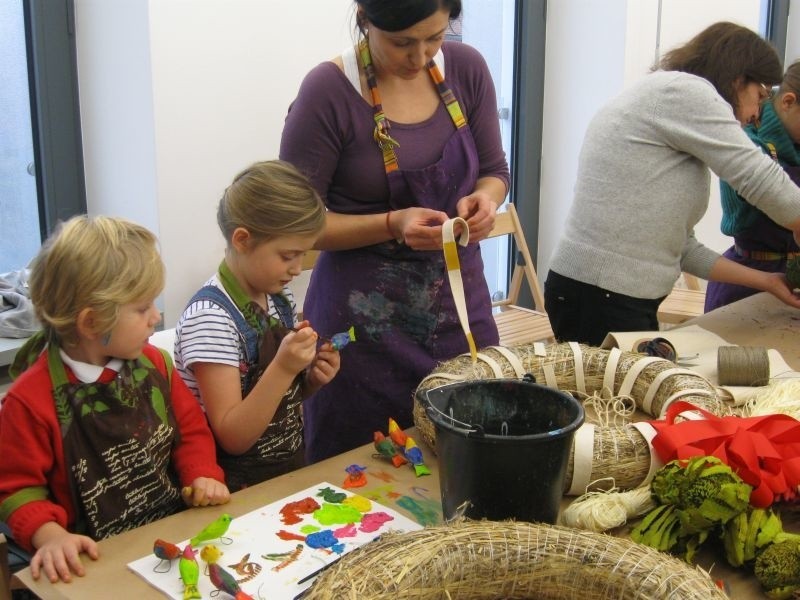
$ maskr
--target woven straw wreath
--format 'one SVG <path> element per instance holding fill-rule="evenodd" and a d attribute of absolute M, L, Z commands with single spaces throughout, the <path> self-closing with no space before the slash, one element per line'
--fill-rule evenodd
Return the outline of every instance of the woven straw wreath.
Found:
<path fill-rule="evenodd" d="M 519 522 L 462 521 L 408 533 L 389 534 L 346 555 L 321 575 L 303 599 L 328 600 L 406 600 L 578 599 L 583 600 L 612 599 L 723 600 L 727 597 L 703 570 L 646 546 L 607 535 L 548 525 Z"/>
<path fill-rule="evenodd" d="M 469 354 L 464 354 L 441 364 L 421 382 L 416 391 L 413 411 L 414 421 L 423 439 L 435 450 L 435 432 L 433 424 L 427 416 L 422 398 L 425 390 L 454 382 L 503 378 L 521 378 L 530 372 L 538 383 L 585 398 L 596 394 L 611 397 L 629 397 L 638 410 L 654 418 L 662 418 L 668 406 L 676 400 L 682 400 L 720 416 L 731 414 L 730 406 L 718 395 L 714 386 L 701 375 L 665 359 L 614 349 L 608 350 L 572 343 L 556 344 L 530 343 L 507 347 L 497 346 L 482 349 L 474 365 Z M 577 432 L 565 480 L 565 494 L 581 495 L 595 482 L 593 489 L 615 487 L 620 490 L 633 489 L 645 482 L 659 463 L 651 461 L 650 443 L 654 430 L 648 424 L 635 422 L 617 426 L 601 426 L 586 422 Z"/>

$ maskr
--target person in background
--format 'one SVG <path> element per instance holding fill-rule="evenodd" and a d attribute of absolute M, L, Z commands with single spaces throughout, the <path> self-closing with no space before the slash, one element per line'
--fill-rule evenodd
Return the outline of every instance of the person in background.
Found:
<path fill-rule="evenodd" d="M 573 201 L 563 234 L 554 252 L 545 286 L 545 306 L 557 338 L 599 345 L 609 331 L 658 330 L 657 309 L 683 270 L 704 279 L 743 285 L 770 292 L 789 305 L 800 309 L 800 299 L 791 292 L 784 275 L 759 271 L 739 265 L 702 245 L 694 236 L 694 227 L 706 211 L 710 187 L 709 168 L 736 188 L 748 202 L 797 235 L 800 231 L 800 191 L 778 164 L 756 148 L 741 128 L 755 121 L 771 86 L 782 79 L 782 68 L 775 50 L 755 33 L 739 25 L 723 22 L 711 25 L 682 46 L 667 53 L 660 62 L 660 69 L 642 78 L 599 111 L 589 125 L 581 151 Z"/>
<path fill-rule="evenodd" d="M 307 175 L 329 209 L 325 230 L 315 246 L 322 250 L 313 270 L 303 313 L 324 333 L 354 326 L 358 339 L 337 379 L 310 398 L 304 411 L 307 457 L 313 462 L 372 441 L 375 430 L 385 430 L 390 416 L 404 429 L 412 425 L 413 390 L 438 362 L 468 351 L 468 344 L 458 319 L 442 255 L 442 223 L 456 215 L 467 220 L 471 243 L 459 253 L 472 334 L 478 347 L 498 344 L 498 332 L 491 313 L 491 302 L 478 244 L 493 228 L 495 213 L 507 194 L 509 173 L 501 143 L 495 93 L 487 65 L 478 52 L 463 43 L 443 41 L 451 21 L 461 14 L 461 0 L 356 0 L 355 9 L 360 42 L 331 61 L 320 64 L 306 76 L 287 114 L 279 155 Z"/>
<path fill-rule="evenodd" d="M 766 272 L 785 273 L 788 259 L 800 256 L 800 250 L 792 232 L 774 221 L 761 210 L 750 204 L 725 181 L 721 181 L 721 196 L 723 211 L 721 227 L 722 232 L 734 238 L 734 245 L 722 255 L 734 262 Z M 752 141 L 783 168 L 794 182 L 800 186 L 800 61 L 796 61 L 786 71 L 777 93 L 768 101 L 764 103 L 759 121 L 747 126 L 745 131 Z M 708 283 L 705 305 L 706 312 L 757 293 L 758 289 L 744 286 L 714 281 Z"/>
<path fill-rule="evenodd" d="M 339 368 L 341 358 L 328 341 L 322 342 L 306 320 L 296 325 L 294 301 L 287 284 L 301 272 L 302 258 L 318 238 L 325 224 L 325 207 L 308 181 L 289 164 L 278 160 L 255 163 L 237 175 L 219 202 L 217 221 L 228 246 L 218 270 L 191 299 L 177 325 L 175 351 L 177 368 L 204 408 L 218 445 L 218 458 L 234 491 L 304 466 L 301 403 L 305 396 L 332 380 Z"/>
<path fill-rule="evenodd" d="M 225 504 L 231 498 L 215 456 L 213 438 L 198 404 L 174 369 L 169 355 L 147 343 L 161 317 L 153 302 L 164 286 L 164 267 L 157 250 L 155 236 L 143 227 L 120 219 L 80 216 L 63 223 L 45 243 L 33 263 L 29 284 L 36 315 L 44 328 L 20 349 L 11 369 L 17 377 L 3 400 L 0 421 L 0 519 L 8 524 L 18 545 L 35 552 L 30 564 L 35 580 L 43 572 L 50 581 L 70 581 L 73 574 L 84 575 L 80 553 L 99 558 L 96 541 L 173 514 L 186 506 Z"/>

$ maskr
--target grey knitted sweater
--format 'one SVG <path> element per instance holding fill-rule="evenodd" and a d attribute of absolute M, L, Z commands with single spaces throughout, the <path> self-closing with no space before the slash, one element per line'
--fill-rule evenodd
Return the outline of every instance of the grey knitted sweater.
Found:
<path fill-rule="evenodd" d="M 693 228 L 707 210 L 710 184 L 709 168 L 780 225 L 800 218 L 800 189 L 793 184 L 780 166 L 754 145 L 744 133 L 731 108 L 706 79 L 685 73 L 660 71 L 648 75 L 608 103 L 590 122 L 581 151 L 573 201 L 563 234 L 552 257 L 551 269 L 561 275 L 632 297 L 654 299 L 668 294 L 682 270 L 706 279 L 719 255 L 695 240 Z"/>

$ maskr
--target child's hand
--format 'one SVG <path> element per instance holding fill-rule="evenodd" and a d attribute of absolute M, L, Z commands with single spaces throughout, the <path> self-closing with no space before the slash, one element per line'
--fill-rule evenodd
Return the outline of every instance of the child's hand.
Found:
<path fill-rule="evenodd" d="M 38 580 L 42 570 L 49 581 L 54 583 L 60 580 L 66 583 L 70 582 L 72 578 L 72 573 L 80 577 L 84 576 L 85 570 L 79 555 L 84 551 L 92 560 L 97 560 L 99 556 L 97 543 L 89 537 L 68 532 L 58 524 L 54 522 L 48 522 L 41 526 L 34 534 L 32 538 L 32 543 L 37 550 L 30 563 L 33 580 Z"/>
<path fill-rule="evenodd" d="M 198 506 L 219 505 L 227 503 L 230 499 L 230 493 L 226 485 L 212 478 L 200 477 L 194 480 L 191 486 L 183 487 L 182 494 L 185 503 L 189 506 L 198 507 Z"/>
<path fill-rule="evenodd" d="M 340 367 L 340 353 L 332 349 L 331 343 L 325 343 L 320 349 L 314 361 L 307 372 L 307 383 L 311 390 L 315 390 L 330 382 L 338 372 Z"/>
<path fill-rule="evenodd" d="M 298 374 L 311 364 L 317 354 L 317 342 L 318 336 L 314 330 L 309 326 L 308 321 L 303 321 L 291 332 L 284 337 L 279 347 L 274 360 L 284 369 L 291 374 Z"/>

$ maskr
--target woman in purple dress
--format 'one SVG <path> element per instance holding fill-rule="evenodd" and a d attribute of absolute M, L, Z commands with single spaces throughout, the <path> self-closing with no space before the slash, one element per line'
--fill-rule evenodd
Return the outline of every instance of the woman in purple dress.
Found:
<path fill-rule="evenodd" d="M 478 244 L 492 229 L 496 210 L 507 194 L 509 171 L 501 145 L 494 89 L 485 61 L 475 49 L 457 42 L 444 42 L 444 36 L 461 11 L 461 0 L 356 0 L 356 21 L 361 41 L 333 60 L 316 66 L 305 78 L 287 116 L 279 156 L 295 165 L 309 178 L 325 202 L 329 212 L 325 231 L 316 246 L 323 251 L 314 267 L 304 307 L 305 316 L 323 336 L 355 326 L 357 341 L 346 348 L 338 378 L 304 403 L 305 440 L 309 462 L 317 461 L 371 441 L 375 430 L 385 430 L 391 416 L 404 428 L 412 425 L 413 390 L 437 363 L 469 350 L 459 322 L 441 253 L 442 223 L 456 215 L 468 220 L 471 244 L 459 251 L 471 330 L 478 347 L 499 343 Z"/>

